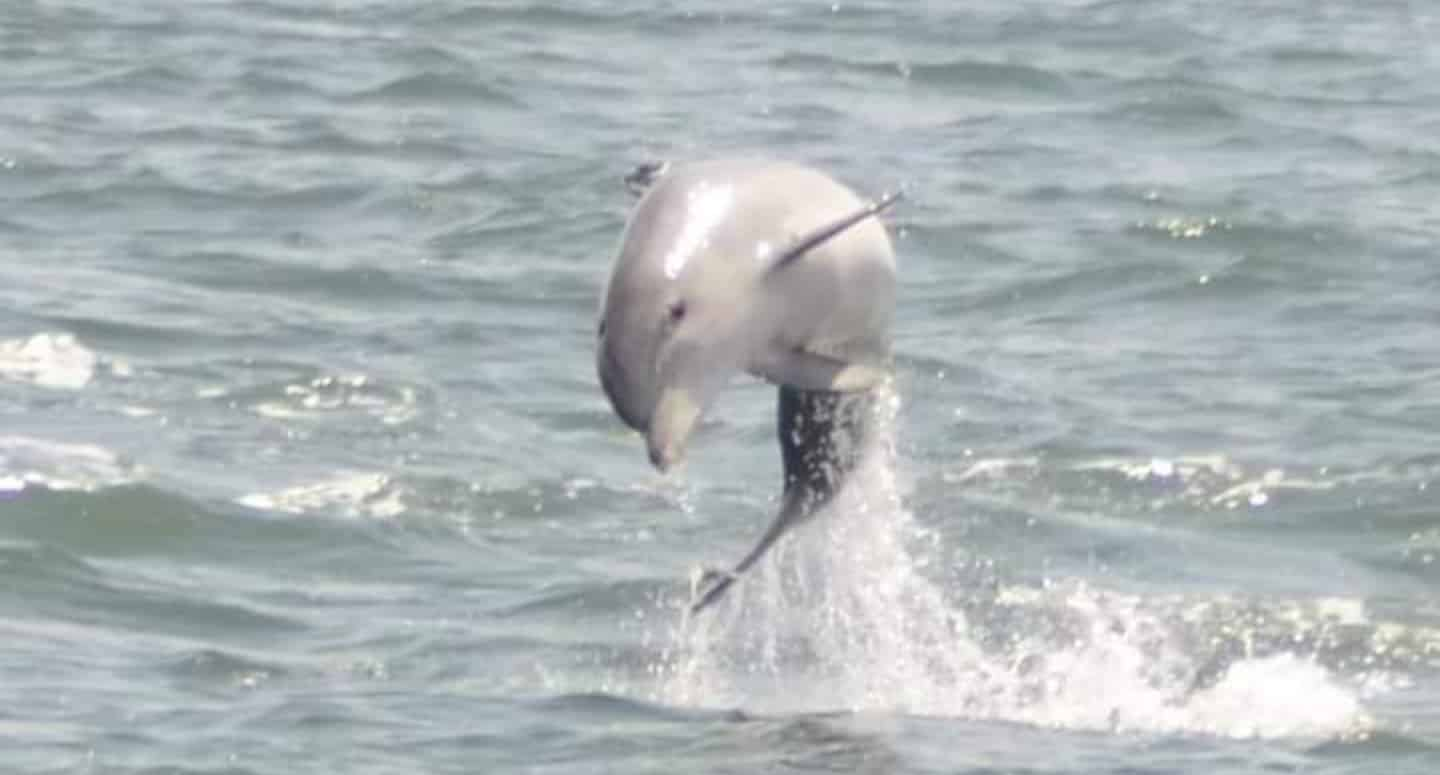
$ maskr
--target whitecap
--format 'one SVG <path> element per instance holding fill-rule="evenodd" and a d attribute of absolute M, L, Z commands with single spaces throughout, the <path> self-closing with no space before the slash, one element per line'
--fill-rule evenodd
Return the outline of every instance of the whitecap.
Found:
<path fill-rule="evenodd" d="M 116 453 L 96 445 L 66 443 L 21 436 L 2 436 L 0 440 L 0 495 L 13 494 L 35 487 L 53 490 L 91 491 L 133 483 L 143 477 L 144 469 L 120 458 Z"/>
<path fill-rule="evenodd" d="M 0 379 L 31 384 L 46 388 L 76 390 L 82 389 L 93 379 L 98 361 L 96 354 L 79 343 L 73 335 L 68 333 L 39 333 L 27 338 L 0 341 Z"/>
<path fill-rule="evenodd" d="M 252 407 L 257 414 L 274 419 L 300 419 L 338 412 L 356 412 L 377 418 L 385 425 L 396 425 L 408 422 L 416 416 L 418 398 L 416 390 L 408 385 L 394 388 L 381 384 L 363 374 L 338 376 L 332 375 L 314 378 L 306 382 L 286 385 L 280 398 L 261 402 Z"/>
<path fill-rule="evenodd" d="M 273 492 L 248 494 L 236 499 L 241 505 L 260 510 L 296 514 L 331 512 L 351 517 L 387 518 L 396 516 L 405 510 L 400 490 L 382 473 L 347 472 L 319 482 L 294 486 Z"/>

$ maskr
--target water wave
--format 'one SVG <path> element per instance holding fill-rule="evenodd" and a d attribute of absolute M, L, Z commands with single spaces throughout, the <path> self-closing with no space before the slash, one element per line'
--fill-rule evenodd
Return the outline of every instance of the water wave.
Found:
<path fill-rule="evenodd" d="M 522 105 L 519 99 L 507 91 L 486 82 L 485 78 L 479 73 L 460 74 L 428 72 L 421 72 L 393 78 L 375 86 L 359 90 L 347 95 L 346 100 L 356 102 L 379 102 L 386 105 L 403 104 L 409 102 L 425 103 L 436 99 L 473 101 L 496 107 L 518 107 Z"/>

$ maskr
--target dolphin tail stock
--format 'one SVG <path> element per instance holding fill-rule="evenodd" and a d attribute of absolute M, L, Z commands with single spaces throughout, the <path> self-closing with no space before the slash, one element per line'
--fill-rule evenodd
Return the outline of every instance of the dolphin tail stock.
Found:
<path fill-rule="evenodd" d="M 707 569 L 697 584 L 697 589 L 703 589 L 690 607 L 690 613 L 696 613 L 714 603 L 790 529 L 806 521 L 832 500 L 862 457 L 873 411 L 874 390 L 850 393 L 804 390 L 782 385 L 779 389 L 779 438 L 783 459 L 785 484 L 780 511 L 756 544 L 730 572 Z"/>

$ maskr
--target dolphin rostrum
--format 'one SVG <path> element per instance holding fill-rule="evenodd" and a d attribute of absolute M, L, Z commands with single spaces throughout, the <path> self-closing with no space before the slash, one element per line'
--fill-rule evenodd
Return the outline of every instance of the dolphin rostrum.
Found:
<path fill-rule="evenodd" d="M 793 163 L 738 160 L 718 160 L 680 164 L 644 165 L 625 179 L 628 187 L 640 197 L 630 216 L 603 298 L 598 334 L 597 366 L 600 382 L 616 413 L 628 426 L 644 434 L 651 462 L 663 472 L 677 463 L 699 418 L 731 375 L 747 371 L 779 386 L 778 430 L 784 477 L 780 511 L 755 547 L 729 572 L 707 572 L 692 612 L 711 604 L 783 534 L 827 504 L 860 460 L 876 389 L 890 373 L 890 325 L 893 311 L 895 260 L 889 236 L 876 216 L 900 198 L 899 192 L 868 203 L 826 175 Z"/>

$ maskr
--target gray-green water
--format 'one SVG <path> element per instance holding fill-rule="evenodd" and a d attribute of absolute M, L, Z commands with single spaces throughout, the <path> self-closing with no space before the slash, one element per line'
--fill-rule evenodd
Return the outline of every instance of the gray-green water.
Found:
<path fill-rule="evenodd" d="M 1440 769 L 1440 116 L 1440 13 L 1424 2 L 1185 1 L 476 3 L 8 0 L 0 8 L 0 764 L 3 772 L 304 773 L 578 772 L 1175 773 L 1433 773 Z M 660 479 L 608 409 L 591 369 L 595 302 L 629 203 L 619 179 L 635 162 L 737 153 L 810 161 L 869 194 L 905 185 L 911 196 L 892 217 L 901 264 L 892 454 L 826 519 L 797 535 L 723 607 L 693 622 L 679 615 L 695 567 L 737 559 L 769 519 L 779 482 L 770 388 L 737 384 L 703 427 L 683 477 Z"/>

